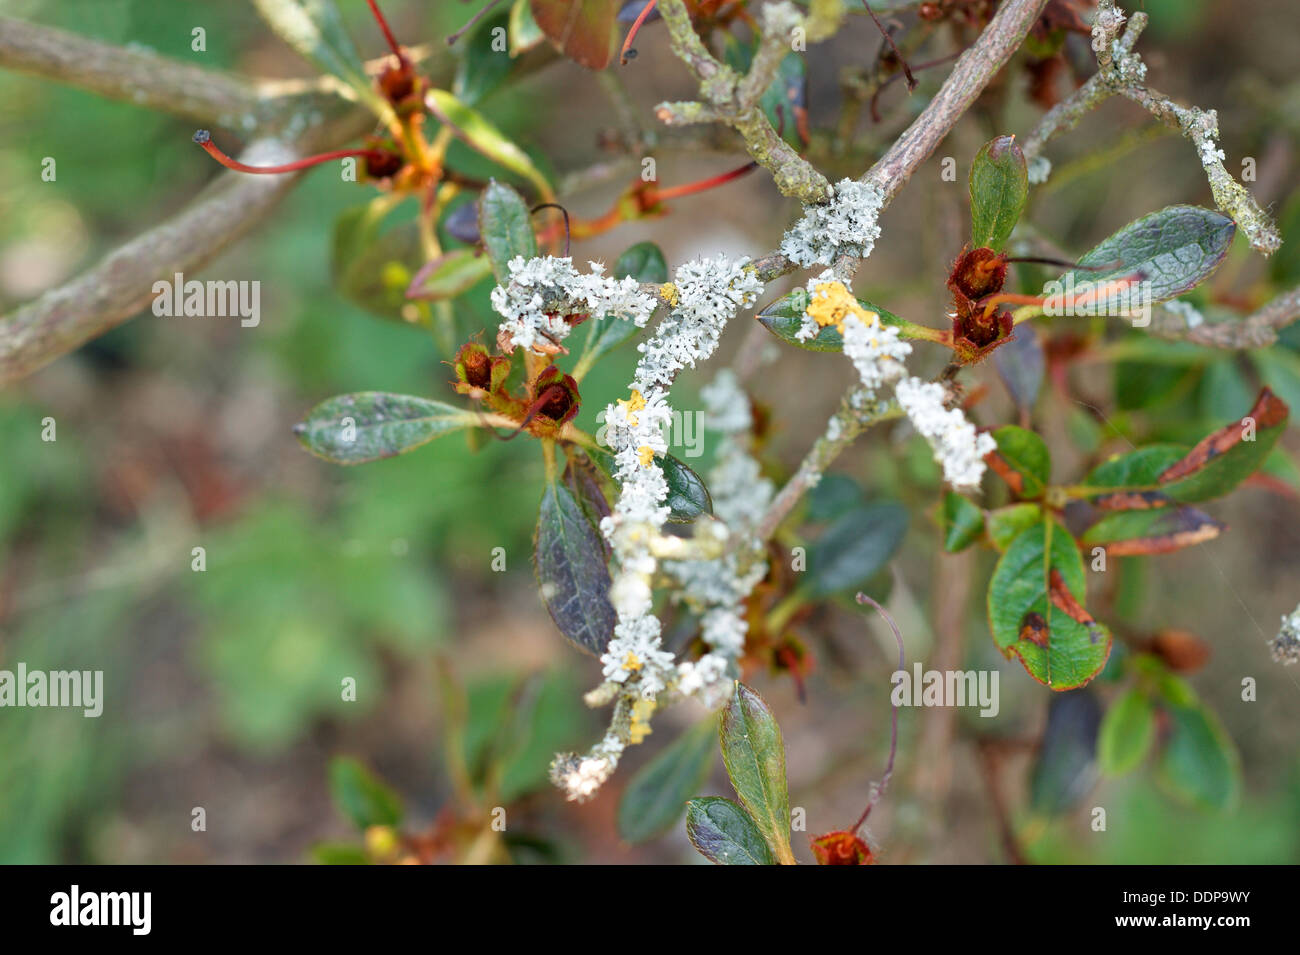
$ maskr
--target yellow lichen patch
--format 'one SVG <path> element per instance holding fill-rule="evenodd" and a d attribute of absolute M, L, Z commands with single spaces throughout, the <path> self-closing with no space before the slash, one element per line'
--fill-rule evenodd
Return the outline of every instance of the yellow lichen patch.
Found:
<path fill-rule="evenodd" d="M 635 653 L 629 651 L 623 663 L 623 668 L 631 672 L 638 672 L 643 666 L 643 664 Z"/>
<path fill-rule="evenodd" d="M 878 313 L 865 309 L 853 296 L 847 287 L 840 281 L 830 281 L 821 283 L 814 288 L 806 312 L 820 327 L 834 326 L 842 335 L 844 331 L 843 322 L 848 315 L 855 315 L 869 328 L 876 327 L 880 321 Z"/>
<path fill-rule="evenodd" d="M 669 282 L 661 285 L 659 290 L 662 297 L 670 306 L 675 307 L 679 304 L 679 294 L 677 288 L 674 283 Z"/>
<path fill-rule="evenodd" d="M 647 407 L 644 398 L 638 390 L 632 388 L 632 396 L 629 400 L 618 399 L 617 403 L 625 408 L 627 421 L 630 426 L 636 427 L 639 422 L 635 413 Z"/>
<path fill-rule="evenodd" d="M 654 449 L 647 445 L 643 445 L 638 448 L 638 454 L 639 462 L 642 467 L 648 467 L 652 464 L 654 456 Z"/>
<path fill-rule="evenodd" d="M 628 732 L 630 744 L 638 744 L 653 732 L 649 721 L 656 708 L 656 701 L 643 699 L 635 702 L 632 707 L 631 718 Z"/>

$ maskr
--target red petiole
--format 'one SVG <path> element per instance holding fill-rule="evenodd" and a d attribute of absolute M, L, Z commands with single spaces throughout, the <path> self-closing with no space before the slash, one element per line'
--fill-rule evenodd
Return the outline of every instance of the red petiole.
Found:
<path fill-rule="evenodd" d="M 250 166 L 240 162 L 227 155 L 212 142 L 210 133 L 206 130 L 199 130 L 194 134 L 193 141 L 198 144 L 220 164 L 235 171 L 253 174 L 278 174 L 294 172 L 331 161 L 349 157 L 364 157 L 377 160 L 388 158 L 388 154 L 380 150 L 366 149 L 338 150 L 300 159 L 283 165 L 259 167 Z"/>

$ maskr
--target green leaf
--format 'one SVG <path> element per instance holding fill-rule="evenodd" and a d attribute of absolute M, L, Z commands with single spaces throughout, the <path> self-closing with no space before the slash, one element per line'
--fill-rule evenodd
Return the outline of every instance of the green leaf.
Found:
<path fill-rule="evenodd" d="M 977 154 L 972 165 L 969 179 L 972 225 L 972 242 L 975 247 L 987 247 L 999 251 L 1004 247 L 1023 211 L 1027 198 L 1028 186 L 1026 162 L 1022 151 L 1014 136 L 1000 136 L 985 144 Z"/>
<path fill-rule="evenodd" d="M 1158 483 L 1160 474 L 1183 458 L 1188 451 L 1184 446 L 1171 444 L 1153 444 L 1130 452 L 1113 456 L 1094 469 L 1084 480 L 1084 485 L 1091 488 L 1137 489 L 1154 488 Z"/>
<path fill-rule="evenodd" d="M 510 12 L 509 23 L 509 55 L 514 58 L 531 49 L 546 38 L 533 17 L 528 0 L 515 0 Z"/>
<path fill-rule="evenodd" d="M 1095 758 L 1101 712 L 1094 694 L 1089 689 L 1053 695 L 1049 704 L 1047 724 L 1030 778 L 1030 802 L 1035 811 L 1057 816 L 1071 809 L 1085 797 L 1095 783 L 1097 770 Z"/>
<path fill-rule="evenodd" d="M 948 492 L 944 500 L 942 513 L 944 533 L 944 548 L 947 552 L 954 553 L 964 549 L 977 540 L 984 530 L 984 518 L 983 511 L 968 499 L 956 493 Z"/>
<path fill-rule="evenodd" d="M 1109 630 L 1088 616 L 1082 607 L 1086 590 L 1083 560 L 1070 533 L 1053 519 L 1047 519 L 1016 536 L 998 561 L 988 588 L 988 616 L 995 643 L 1007 658 L 1016 657 L 1034 679 L 1056 690 L 1069 690 L 1086 684 L 1102 669 L 1109 653 L 1112 638 Z"/>
<path fill-rule="evenodd" d="M 588 69 L 601 70 L 608 65 L 612 57 L 616 41 L 616 14 L 622 0 L 530 0 L 530 6 L 535 22 L 546 37 L 564 55 Z"/>
<path fill-rule="evenodd" d="M 457 65 L 453 86 L 454 95 L 466 105 L 473 106 L 496 89 L 511 72 L 514 62 L 506 49 L 494 49 L 498 36 L 507 36 L 511 10 L 501 10 L 483 18 L 468 36 L 462 37 L 459 42 L 461 56 Z"/>
<path fill-rule="evenodd" d="M 643 767 L 629 781 L 620 801 L 618 812 L 618 827 L 620 835 L 625 841 L 634 844 L 645 842 L 667 831 L 680 819 L 690 797 L 706 780 L 715 757 L 716 721 L 708 717 L 688 729 Z"/>
<path fill-rule="evenodd" d="M 665 503 L 670 509 L 669 521 L 677 523 L 690 523 L 703 514 L 712 514 L 713 505 L 709 491 L 703 480 L 688 466 L 672 455 L 663 455 L 655 460 L 663 472 L 668 486 L 668 496 Z"/>
<path fill-rule="evenodd" d="M 1050 479 L 1051 463 L 1050 454 L 1044 440 L 1035 432 L 1015 426 L 1009 425 L 994 430 L 993 435 L 998 447 L 990 456 L 990 465 L 1007 483 L 1019 498 L 1036 498 L 1042 496 Z"/>
<path fill-rule="evenodd" d="M 337 806 L 359 829 L 364 830 L 372 826 L 396 826 L 402 821 L 403 811 L 400 798 L 355 758 L 338 757 L 330 762 L 329 773 L 330 792 Z"/>
<path fill-rule="evenodd" d="M 989 538 L 997 549 L 1005 551 L 1012 541 L 1024 531 L 1042 520 L 1042 510 L 1039 505 L 1031 503 L 1018 503 L 991 511 L 987 516 L 986 525 Z"/>
<path fill-rule="evenodd" d="M 731 782 L 741 802 L 777 859 L 786 865 L 794 862 L 789 840 L 790 816 L 783 741 L 779 727 L 770 709 L 755 691 L 737 681 L 731 698 L 723 711 L 720 730 L 723 759 Z"/>
<path fill-rule="evenodd" d="M 864 497 L 863 491 L 859 483 L 847 475 L 839 472 L 830 472 L 824 474 L 807 495 L 807 520 L 818 523 L 829 521 L 862 504 Z"/>
<path fill-rule="evenodd" d="M 489 258 L 472 249 L 462 248 L 450 251 L 430 261 L 414 276 L 406 296 L 411 299 L 434 300 L 455 298 L 492 274 L 492 264 Z"/>
<path fill-rule="evenodd" d="M 603 540 L 570 490 L 561 483 L 547 483 L 541 503 L 534 548 L 534 563 L 542 597 L 552 618 L 563 635 L 579 648 L 597 657 L 605 652 L 618 619 L 609 598 L 611 580 L 605 560 Z"/>
<path fill-rule="evenodd" d="M 1231 740 L 1216 717 L 1202 706 L 1167 706 L 1171 722 L 1171 733 L 1163 748 L 1159 763 L 1159 774 L 1161 781 L 1183 799 L 1201 808 L 1223 811 L 1233 808 L 1238 801 L 1241 786 L 1239 758 Z"/>
<path fill-rule="evenodd" d="M 1102 722 L 1098 742 L 1098 760 L 1102 774 L 1109 776 L 1119 776 L 1137 768 L 1149 751 L 1155 735 L 1155 712 L 1153 703 L 1145 693 L 1137 689 L 1132 689 L 1123 694 L 1111 705 Z"/>
<path fill-rule="evenodd" d="M 314 407 L 303 422 L 295 425 L 294 432 L 307 450 L 318 456 L 339 464 L 352 465 L 403 454 L 450 432 L 477 425 L 480 421 L 477 413 L 421 397 L 379 392 L 361 392 L 332 398 Z"/>
<path fill-rule="evenodd" d="M 906 510 L 894 503 L 874 503 L 855 508 L 835 519 L 808 550 L 808 574 L 798 590 L 808 599 L 819 599 L 857 588 L 885 564 L 897 549 L 905 533 L 908 519 Z"/>
<path fill-rule="evenodd" d="M 616 279 L 631 277 L 642 283 L 665 283 L 668 278 L 668 269 L 662 252 L 655 243 L 647 241 L 635 244 L 622 253 L 615 264 L 613 274 Z M 639 330 L 635 322 L 627 318 L 593 316 L 581 359 L 577 367 L 584 372 L 602 355 L 628 339 Z M 575 368 L 575 378 L 582 377 Z"/>
<path fill-rule="evenodd" d="M 1089 266 L 1115 266 L 1098 272 L 1074 271 L 1061 279 L 1068 290 L 1071 277 L 1075 288 L 1085 282 L 1095 286 L 1141 271 L 1146 282 L 1150 283 L 1151 303 L 1162 302 L 1181 295 L 1197 286 L 1215 271 L 1225 256 L 1235 234 L 1235 222 L 1220 213 L 1196 206 L 1174 205 L 1150 214 L 1130 223 L 1103 241 L 1079 259 L 1079 264 Z"/>
<path fill-rule="evenodd" d="M 1110 556 L 1132 556 L 1166 553 L 1214 539 L 1224 530 L 1225 526 L 1199 510 L 1185 506 L 1166 506 L 1162 507 L 1118 511 L 1106 514 L 1087 529 L 1080 539 L 1085 547 L 1104 546 Z"/>
<path fill-rule="evenodd" d="M 808 302 L 807 290 L 800 288 L 771 303 L 757 313 L 756 318 L 774 335 L 787 343 L 806 350 L 821 352 L 843 352 L 843 335 L 833 326 L 823 326 L 815 337 L 805 340 L 798 339 L 797 334 L 801 329 Z M 878 313 L 883 324 L 900 327 L 900 336 L 904 338 L 921 337 L 913 332 L 914 326 L 891 312 L 862 299 L 858 299 L 859 304 L 869 311 Z"/>
<path fill-rule="evenodd" d="M 514 143 L 477 111 L 461 102 L 452 94 L 444 90 L 430 89 L 426 96 L 426 104 L 438 119 L 454 129 L 462 140 L 489 159 L 531 182 L 543 196 L 551 195 L 550 185 L 525 152 Z"/>
<path fill-rule="evenodd" d="M 493 272 L 502 285 L 509 280 L 508 262 L 517 255 L 529 260 L 537 256 L 538 248 L 528 207 L 518 193 L 511 187 L 492 180 L 482 193 L 478 201 L 478 216 L 480 237 L 486 248 Z"/>
<path fill-rule="evenodd" d="M 363 847 L 356 845 L 337 843 L 325 843 L 313 846 L 311 850 L 311 858 L 319 865 L 367 865 L 372 864 Z"/>
<path fill-rule="evenodd" d="M 753 821 L 740 806 L 723 797 L 700 797 L 687 802 L 687 834 L 693 846 L 710 861 L 720 865 L 776 865 L 771 851 Z"/>
<path fill-rule="evenodd" d="M 344 81 L 381 119 L 392 115 L 391 107 L 376 91 L 365 71 L 364 63 L 344 26 L 334 0 L 254 0 L 254 4 L 262 17 L 289 45 L 320 68 Z"/>
<path fill-rule="evenodd" d="M 423 261 L 417 224 L 408 221 L 384 228 L 393 206 L 388 196 L 381 196 L 369 203 L 344 210 L 336 222 L 331 249 L 331 271 L 335 288 L 341 296 L 376 316 L 410 323 L 414 314 L 420 324 L 428 324 L 427 307 L 414 305 L 407 297 L 407 292 Z"/>

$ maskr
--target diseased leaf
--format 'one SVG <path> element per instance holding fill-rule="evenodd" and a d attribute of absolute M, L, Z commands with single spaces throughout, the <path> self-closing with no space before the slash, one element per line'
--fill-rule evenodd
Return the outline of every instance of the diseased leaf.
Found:
<path fill-rule="evenodd" d="M 509 186 L 492 180 L 482 193 L 478 202 L 478 225 L 480 238 L 486 248 L 493 272 L 502 285 L 509 280 L 508 262 L 517 255 L 529 260 L 537 256 L 538 248 L 528 208 L 518 193 Z"/>
<path fill-rule="evenodd" d="M 1284 429 L 1289 415 L 1288 407 L 1266 387 L 1244 419 L 1226 426 L 1203 439 L 1181 460 L 1173 464 L 1159 475 L 1158 486 L 1163 493 L 1178 501 L 1196 502 L 1224 495 L 1261 466 Z"/>
<path fill-rule="evenodd" d="M 621 798 L 618 813 L 618 827 L 621 838 L 634 844 L 647 841 L 667 831 L 680 819 L 690 797 L 705 781 L 715 758 L 716 724 L 712 718 L 706 718 L 687 730 L 643 767 L 630 780 Z"/>
<path fill-rule="evenodd" d="M 1074 807 L 1089 793 L 1097 778 L 1096 752 L 1101 713 L 1100 707 L 1092 691 L 1084 689 L 1052 696 L 1049 704 L 1047 724 L 1030 779 L 1031 804 L 1035 810 L 1051 815 L 1058 815 Z"/>
<path fill-rule="evenodd" d="M 787 343 L 806 350 L 821 352 L 843 352 L 843 335 L 833 326 L 823 326 L 813 338 L 802 340 L 796 337 L 802 326 L 808 302 L 806 289 L 797 289 L 789 294 L 769 304 L 757 313 L 756 318 L 774 335 Z M 878 313 L 883 324 L 899 326 L 902 338 L 913 338 L 910 324 L 893 313 L 862 299 L 857 299 L 865 309 Z"/>
<path fill-rule="evenodd" d="M 808 549 L 808 570 L 799 590 L 809 599 L 818 599 L 857 588 L 885 564 L 897 549 L 905 533 L 908 519 L 906 510 L 894 503 L 875 503 L 861 506 L 838 516 Z"/>
<path fill-rule="evenodd" d="M 379 392 L 361 392 L 331 398 L 313 408 L 305 419 L 294 427 L 294 432 L 307 451 L 338 464 L 352 465 L 403 454 L 450 432 L 478 425 L 478 413 L 421 397 Z"/>
<path fill-rule="evenodd" d="M 1241 784 L 1240 761 L 1233 743 L 1215 715 L 1200 705 L 1166 707 L 1171 721 L 1170 736 L 1164 745 L 1159 762 L 1159 776 L 1162 782 L 1180 797 L 1198 807 L 1218 811 L 1226 811 L 1234 807 L 1239 799 Z"/>
<path fill-rule="evenodd" d="M 731 698 L 721 714 L 720 735 L 723 758 L 729 777 L 741 802 L 776 858 L 783 863 L 793 863 L 789 840 L 790 816 L 783 739 L 773 713 L 755 691 L 737 681 Z"/>
<path fill-rule="evenodd" d="M 1119 776 L 1137 768 L 1149 751 L 1155 735 L 1155 712 L 1153 703 L 1147 695 L 1138 689 L 1132 689 L 1123 694 L 1111 705 L 1102 721 L 1098 743 L 1098 760 L 1101 772 L 1107 776 Z"/>
<path fill-rule="evenodd" d="M 979 538 L 984 529 L 984 515 L 982 510 L 968 499 L 953 492 L 948 492 L 945 497 L 942 512 L 944 532 L 944 549 L 951 553 L 963 550 Z"/>
<path fill-rule="evenodd" d="M 1050 518 L 1021 532 L 1007 548 L 995 568 L 988 589 L 988 614 L 995 643 L 1007 658 L 1016 657 L 1034 679 L 1056 690 L 1068 690 L 1084 685 L 1099 673 L 1108 657 L 1112 638 L 1108 629 L 1091 618 L 1081 605 L 1086 589 L 1084 564 L 1075 542 L 1066 529 Z"/>
<path fill-rule="evenodd" d="M 670 509 L 669 521 L 677 523 L 690 523 L 703 514 L 712 514 L 713 505 L 709 491 L 703 480 L 688 466 L 672 455 L 664 455 L 656 459 L 656 463 L 662 470 L 668 485 L 668 496 L 665 502 Z"/>
<path fill-rule="evenodd" d="M 985 247 L 1001 251 L 1022 214 L 1027 199 L 1028 185 L 1026 162 L 1022 151 L 1014 136 L 1000 136 L 985 144 L 978 152 L 972 165 L 969 180 L 972 223 L 972 242 L 975 247 Z"/>
<path fill-rule="evenodd" d="M 1135 220 L 1104 240 L 1078 260 L 1080 265 L 1106 267 L 1103 271 L 1093 272 L 1074 270 L 1060 280 L 1068 291 L 1071 280 L 1076 290 L 1086 282 L 1096 287 L 1140 271 L 1149 285 L 1152 304 L 1175 298 L 1197 286 L 1215 271 L 1225 256 L 1235 234 L 1236 225 L 1230 218 L 1212 210 L 1189 205 L 1174 205 Z"/>
<path fill-rule="evenodd" d="M 542 597 L 553 620 L 563 635 L 579 648 L 597 656 L 605 652 L 618 619 L 609 597 L 611 580 L 605 558 L 603 539 L 571 491 L 564 484 L 549 482 L 543 494 L 535 539 L 534 563 Z"/>
<path fill-rule="evenodd" d="M 462 248 L 450 251 L 430 261 L 417 272 L 407 290 L 407 297 L 412 299 L 431 300 L 449 299 L 458 296 L 493 273 L 490 260 L 473 249 Z"/>
<path fill-rule="evenodd" d="M 1036 432 L 1010 425 L 995 429 L 993 436 L 997 443 L 997 449 L 986 455 L 986 460 L 991 468 L 1003 479 L 1017 496 L 1023 498 L 1037 498 L 1043 494 L 1050 479 L 1051 459 L 1046 444 Z"/>
<path fill-rule="evenodd" d="M 361 830 L 374 826 L 396 826 L 402 821 L 403 811 L 401 800 L 394 792 L 357 760 L 346 757 L 338 757 L 331 761 L 329 769 L 330 792 L 337 807 Z"/>
<path fill-rule="evenodd" d="M 1147 555 L 1170 552 L 1216 538 L 1224 529 L 1224 525 L 1202 512 L 1190 507 L 1179 506 L 1136 510 L 1125 510 L 1107 514 L 1087 529 L 1080 539 L 1084 547 L 1103 546 L 1109 556 Z"/>
<path fill-rule="evenodd" d="M 642 283 L 665 283 L 668 278 L 668 269 L 662 252 L 655 243 L 646 241 L 630 246 L 617 260 L 613 272 L 615 278 L 631 277 Z M 609 316 L 593 316 L 581 360 L 584 366 L 588 367 L 604 354 L 631 337 L 638 331 L 638 326 L 631 319 Z"/>
<path fill-rule="evenodd" d="M 621 0 L 529 0 L 532 14 L 538 26 L 552 44 L 566 56 L 583 66 L 595 70 L 605 69 L 612 57 L 616 40 L 615 18 Z"/>
<path fill-rule="evenodd" d="M 752 820 L 740 806 L 723 797 L 700 797 L 687 802 L 687 834 L 693 846 L 710 861 L 720 865 L 772 865 L 777 864 L 770 849 Z"/>
<path fill-rule="evenodd" d="M 438 119 L 454 129 L 463 141 L 491 160 L 531 182 L 542 195 L 551 195 L 549 183 L 525 152 L 514 143 L 477 111 L 463 103 L 447 90 L 431 89 L 426 93 L 426 104 Z"/>

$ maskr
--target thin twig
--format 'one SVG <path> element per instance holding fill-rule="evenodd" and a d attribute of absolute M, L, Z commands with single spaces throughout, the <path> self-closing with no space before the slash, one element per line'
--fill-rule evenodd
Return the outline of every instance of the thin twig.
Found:
<path fill-rule="evenodd" d="M 892 776 L 896 757 L 898 737 L 898 707 L 891 702 L 891 743 L 886 768 L 879 784 L 874 786 L 865 809 L 851 830 L 854 834 L 858 833 L 865 824 L 874 806 L 883 795 Z M 855 598 L 859 604 L 870 604 L 889 625 L 895 637 L 899 653 L 898 671 L 902 672 L 905 667 L 904 645 L 900 630 L 891 615 L 875 600 L 863 592 L 858 592 Z"/>

